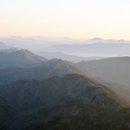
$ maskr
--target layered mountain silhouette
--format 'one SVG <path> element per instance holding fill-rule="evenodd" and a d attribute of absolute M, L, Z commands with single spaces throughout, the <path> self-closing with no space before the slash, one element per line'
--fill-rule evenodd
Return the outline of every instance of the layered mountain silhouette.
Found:
<path fill-rule="evenodd" d="M 129 66 L 130 58 L 128 57 L 119 57 L 97 60 L 82 62 L 78 62 L 80 63 L 76 64 L 58 59 L 56 59 L 48 60 L 29 51 L 24 49 L 9 53 L 5 52 L 0 52 L 0 84 L 7 84 L 13 82 L 17 80 L 25 80 L 38 79 L 36 80 L 46 79 L 55 76 L 63 76 L 67 74 L 81 74 L 96 80 L 97 81 L 107 86 L 111 89 L 113 90 L 121 96 L 124 97 L 129 100 L 130 99 L 129 94 L 129 86 L 130 82 L 129 77 Z"/>
<path fill-rule="evenodd" d="M 30 64 L 30 58 L 28 59 L 28 57 L 22 60 L 26 60 L 29 62 L 22 62 L 23 64 L 17 64 L 13 62 L 13 65 L 16 65 L 14 66 L 10 65 L 9 63 L 8 68 L 0 69 L 0 84 L 8 84 L 17 80 L 23 80 L 38 79 L 36 80 L 46 79 L 50 77 L 57 76 L 63 76 L 67 74 L 81 73 L 80 72 L 78 68 L 73 65 L 75 64 L 58 59 L 46 60 L 43 62 L 44 61 L 40 59 L 40 61 L 38 58 L 38 62 L 34 58 L 33 62 L 32 59 Z M 32 62 L 33 64 L 35 60 L 37 63 L 32 65 Z M 21 59 L 20 62 L 21 63 Z M 25 64 L 26 63 L 26 67 Z M 14 59 L 15 61 L 15 58 Z"/>
<path fill-rule="evenodd" d="M 120 87 L 120 85 L 118 89 L 118 84 L 112 84 L 115 83 L 125 83 L 125 81 L 129 81 L 129 57 L 125 57 L 119 58 L 118 57 L 84 62 L 80 62 L 76 64 L 66 61 L 59 59 L 54 59 L 48 60 L 29 51 L 24 49 L 20 50 L 17 50 L 13 52 L 0 52 L 0 130 L 67 130 L 124 130 L 129 130 L 130 122 L 130 115 L 129 104 L 125 98 L 120 94 L 118 90 L 124 90 L 121 92 L 127 92 L 125 87 Z M 128 77 L 124 80 L 127 75 Z M 118 81 L 121 77 L 122 79 Z"/>
<path fill-rule="evenodd" d="M 87 56 L 130 56 L 130 46 L 129 42 L 121 41 L 112 41 L 98 40 L 94 41 L 96 40 L 93 40 L 89 41 L 83 42 L 79 44 L 61 44 L 53 45 L 47 48 L 46 50 L 50 51 L 51 52 L 56 52 L 58 51 L 66 53 L 73 53 L 79 55 L 77 54 L 82 55 L 80 54 Z"/>
<path fill-rule="evenodd" d="M 43 130 L 41 129 L 50 130 L 65 130 L 69 129 L 73 130 L 86 129 L 90 130 L 95 129 L 101 129 L 116 130 L 114 129 L 121 130 L 119 129 L 127 130 L 129 125 L 129 110 L 123 107 L 121 102 L 118 100 L 119 98 L 115 93 L 100 85 L 80 75 L 74 74 L 72 75 L 67 75 L 63 77 L 55 77 L 45 80 L 34 80 L 26 81 L 28 80 L 21 81 L 17 81 L 9 85 L 1 86 L 0 87 L 1 104 L 0 115 L 2 115 L 0 118 L 0 122 L 3 122 L 0 126 L 1 130 Z"/>

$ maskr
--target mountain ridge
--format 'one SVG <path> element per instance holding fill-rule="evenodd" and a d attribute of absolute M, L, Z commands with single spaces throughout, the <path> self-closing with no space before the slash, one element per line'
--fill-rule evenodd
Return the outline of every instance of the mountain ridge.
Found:
<path fill-rule="evenodd" d="M 33 130 L 37 129 L 38 130 L 44 129 L 49 130 L 53 130 L 53 127 L 58 130 L 62 129 L 64 130 L 68 129 L 61 126 L 65 123 L 67 123 L 69 128 L 72 127 L 72 129 L 81 129 L 83 123 L 85 128 L 91 129 L 92 128 L 97 128 L 97 126 L 106 128 L 110 128 L 112 126 L 111 130 L 128 127 L 127 124 L 128 120 L 127 119 L 129 115 L 127 112 L 126 108 L 122 107 L 105 93 L 106 89 L 105 87 L 102 91 L 103 86 L 98 85 L 90 80 L 80 75 L 75 74 L 71 75 L 66 75 L 63 77 L 54 77 L 46 80 L 42 80 L 18 81 L 9 85 L 3 86 L 0 87 L 0 96 L 7 100 L 8 103 L 13 105 L 14 109 L 14 118 L 13 125 L 11 122 L 11 126 L 8 126 L 9 120 L 5 123 L 5 127 L 7 127 L 7 130 L 18 130 L 16 129 L 22 130 L 22 129 L 26 130 L 30 129 Z M 75 125 L 77 126 L 69 124 L 68 123 L 72 121 L 76 123 L 77 117 L 80 124 Z M 102 112 L 104 116 L 103 118 L 99 118 L 101 115 Z M 123 118 L 123 120 L 120 120 L 120 124 L 117 119 Z M 86 125 L 91 121 L 90 126 Z M 105 118 L 105 124 L 103 126 L 104 119 Z M 83 122 L 82 123 L 80 121 L 81 117 Z M 84 116 L 81 114 L 86 113 Z M 4 112 L 7 113 L 8 110 Z M 3 121 L 3 118 L 0 120 Z M 94 121 L 98 120 L 98 122 Z M 50 124 L 55 123 L 52 125 Z"/>
<path fill-rule="evenodd" d="M 90 78 L 90 77 L 100 83 L 103 84 L 109 88 L 116 92 L 127 100 L 130 101 L 129 91 L 130 92 L 129 86 L 130 82 L 129 77 L 130 70 L 129 72 L 130 57 L 126 56 L 127 57 L 116 57 L 103 59 L 90 61 L 83 61 L 78 63 L 78 67 L 83 69 L 82 70 L 82 71 L 84 74 L 85 75 Z"/>

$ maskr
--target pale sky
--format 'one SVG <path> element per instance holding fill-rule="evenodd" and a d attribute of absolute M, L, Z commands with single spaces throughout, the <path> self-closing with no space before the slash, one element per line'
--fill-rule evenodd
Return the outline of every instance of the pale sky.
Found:
<path fill-rule="evenodd" d="M 0 0 L 0 36 L 37 36 L 60 37 L 69 37 L 79 39 L 85 38 L 90 38 L 97 37 L 111 39 L 126 39 L 130 40 L 130 0 Z"/>

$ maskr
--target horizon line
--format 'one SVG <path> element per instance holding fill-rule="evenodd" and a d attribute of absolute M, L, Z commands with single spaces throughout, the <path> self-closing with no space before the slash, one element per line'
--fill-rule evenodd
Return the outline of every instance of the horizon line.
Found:
<path fill-rule="evenodd" d="M 82 40 L 80 41 L 84 40 L 82 41 L 87 40 L 107 40 L 122 41 L 130 41 L 130 39 L 120 38 L 121 39 L 113 38 L 106 38 L 98 37 L 84 38 L 77 38 L 64 36 L 62 37 L 58 36 L 60 37 L 55 36 L 51 36 L 39 35 L 32 35 L 28 36 L 16 35 L 12 35 L 8 36 L 0 36 L 0 38 L 44 38 L 51 39 L 64 40 L 62 39 L 67 40 L 67 39 L 70 40 L 77 40 L 75 41 Z"/>

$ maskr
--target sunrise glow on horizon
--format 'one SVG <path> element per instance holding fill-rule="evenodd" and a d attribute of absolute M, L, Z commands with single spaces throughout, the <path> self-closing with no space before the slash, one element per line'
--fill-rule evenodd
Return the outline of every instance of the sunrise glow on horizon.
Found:
<path fill-rule="evenodd" d="M 0 2 L 0 36 L 37 36 L 60 37 L 69 37 L 79 39 L 98 37 L 109 39 L 125 39 L 130 40 L 130 0 L 4 0 Z"/>

